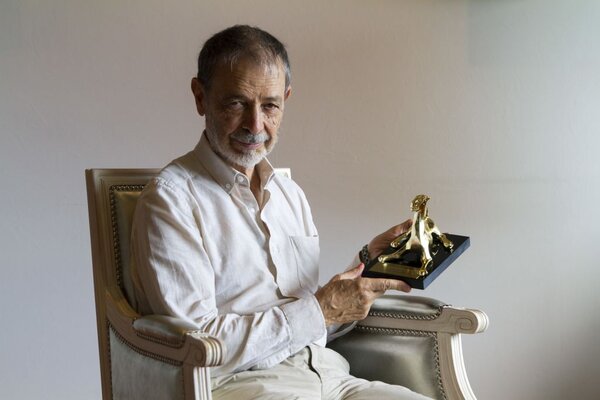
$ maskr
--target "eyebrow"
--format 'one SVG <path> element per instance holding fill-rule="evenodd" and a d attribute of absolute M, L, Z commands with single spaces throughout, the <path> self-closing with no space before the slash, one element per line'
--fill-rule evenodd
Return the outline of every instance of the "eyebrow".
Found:
<path fill-rule="evenodd" d="M 265 101 L 269 102 L 273 102 L 280 103 L 282 102 L 282 97 L 280 96 L 270 96 L 265 98 Z"/>
<path fill-rule="evenodd" d="M 241 94 L 232 94 L 234 95 L 230 95 L 223 98 L 222 101 L 226 102 L 234 100 L 247 100 L 247 97 Z M 262 102 L 268 102 L 281 103 L 283 98 L 281 97 L 283 96 L 268 96 L 263 99 L 262 98 Z"/>

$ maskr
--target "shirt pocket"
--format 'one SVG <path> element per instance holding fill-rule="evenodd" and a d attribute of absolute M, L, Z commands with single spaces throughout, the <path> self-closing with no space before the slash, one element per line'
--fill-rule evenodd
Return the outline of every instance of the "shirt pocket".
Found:
<path fill-rule="evenodd" d="M 292 247 L 296 263 L 297 274 L 300 287 L 313 293 L 317 290 L 318 281 L 320 249 L 319 246 L 319 236 L 290 236 L 291 247 Z"/>

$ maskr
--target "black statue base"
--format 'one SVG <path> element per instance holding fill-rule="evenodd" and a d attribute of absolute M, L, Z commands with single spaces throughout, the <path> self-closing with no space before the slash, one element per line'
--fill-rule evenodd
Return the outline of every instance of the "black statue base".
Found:
<path fill-rule="evenodd" d="M 408 283 L 413 289 L 425 289 L 432 282 L 462 254 L 470 245 L 470 237 L 448 234 L 446 233 L 447 238 L 455 245 L 452 251 L 446 250 L 442 245 L 436 246 L 432 252 L 432 265 L 428 268 L 429 272 L 426 276 L 415 278 L 409 277 L 401 270 L 406 270 L 407 267 L 413 269 L 418 270 L 420 267 L 419 255 L 415 252 L 409 252 L 403 256 L 400 260 L 395 260 L 385 264 L 380 263 L 377 258 L 371 261 L 365 268 L 362 274 L 365 277 L 398 279 Z M 389 254 L 397 250 L 391 247 L 383 253 Z"/>

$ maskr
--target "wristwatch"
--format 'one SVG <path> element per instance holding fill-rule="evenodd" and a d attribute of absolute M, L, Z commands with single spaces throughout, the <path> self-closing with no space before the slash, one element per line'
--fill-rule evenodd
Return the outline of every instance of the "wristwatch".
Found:
<path fill-rule="evenodd" d="M 368 265 L 370 261 L 370 257 L 368 249 L 368 244 L 365 244 L 359 253 L 359 258 L 362 263 L 366 266 Z"/>

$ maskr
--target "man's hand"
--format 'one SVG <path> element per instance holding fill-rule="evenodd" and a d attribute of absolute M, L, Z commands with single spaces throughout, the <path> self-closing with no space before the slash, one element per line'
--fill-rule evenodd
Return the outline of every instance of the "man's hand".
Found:
<path fill-rule="evenodd" d="M 384 294 L 386 290 L 393 289 L 409 293 L 411 289 L 409 285 L 404 282 L 393 279 L 369 278 L 362 278 L 361 274 L 365 266 L 361 263 L 356 267 L 346 272 L 336 275 L 325 285 L 315 293 L 325 319 L 326 327 L 336 323 L 345 323 L 364 319 L 367 315 L 370 308 L 375 299 Z"/>
<path fill-rule="evenodd" d="M 408 219 L 402 223 L 391 228 L 379 235 L 374 238 L 368 245 L 368 249 L 370 258 L 373 259 L 377 257 L 385 250 L 389 247 L 391 242 L 399 236 L 411 229 L 412 224 L 412 220 Z"/>

